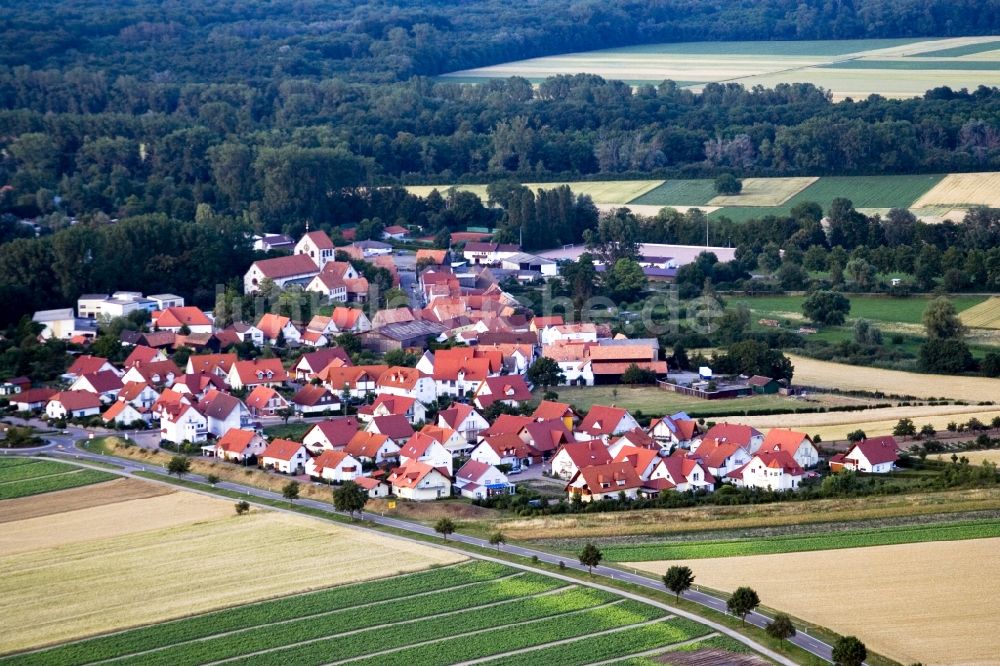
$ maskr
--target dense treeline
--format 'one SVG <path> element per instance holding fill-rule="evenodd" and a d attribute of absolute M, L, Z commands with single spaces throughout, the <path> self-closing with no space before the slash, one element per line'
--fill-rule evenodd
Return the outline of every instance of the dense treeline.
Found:
<path fill-rule="evenodd" d="M 526 3 L 479 0 L 454 3 L 437 0 L 275 0 L 265 3 L 234 3 L 215 0 L 103 2 L 99 0 L 42 0 L 38 2 L 7 3 L 0 25 L 0 64 L 69 70 L 78 66 L 148 79 L 187 81 L 263 81 L 271 79 L 338 76 L 371 81 L 388 81 L 555 53 L 655 42 L 707 40 L 770 40 L 994 34 L 1000 26 L 1000 4 L 995 0 L 736 0 L 720 3 L 701 0 L 616 0 L 567 3 L 562 0 L 536 0 Z"/>

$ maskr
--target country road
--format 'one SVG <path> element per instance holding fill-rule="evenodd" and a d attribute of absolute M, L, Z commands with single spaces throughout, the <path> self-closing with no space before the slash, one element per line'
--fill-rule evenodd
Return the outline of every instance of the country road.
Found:
<path fill-rule="evenodd" d="M 3 450 L 4 455 L 34 455 L 43 454 L 83 461 L 110 462 L 121 467 L 120 475 L 129 477 L 151 466 L 128 459 L 91 453 L 76 446 L 76 442 L 87 437 L 89 433 L 81 428 L 70 427 L 67 434 L 46 435 L 49 445 L 30 449 Z M 601 565 L 593 568 L 593 574 L 617 581 L 622 581 L 663 593 L 663 583 L 657 579 L 610 566 Z M 522 556 L 530 561 L 532 557 L 549 564 L 558 565 L 562 562 L 567 569 L 586 572 L 587 568 L 574 559 L 514 544 L 508 544 L 503 547 L 504 553 Z M 737 639 L 783 665 L 795 663 L 729 628 L 707 620 L 702 617 L 671 607 L 672 612 L 689 617 Z M 418 523 L 368 512 L 363 518 L 373 523 L 420 535 L 435 537 L 439 536 L 432 528 Z M 832 664 L 832 646 L 800 630 L 788 641 Z M 246 495 L 248 499 L 257 498 L 272 500 L 284 500 L 281 494 L 245 485 L 228 482 L 218 482 L 215 487 Z M 725 600 L 696 590 L 690 590 L 681 595 L 685 599 L 722 613 L 727 613 Z M 449 540 L 487 549 L 493 548 L 487 540 L 455 532 Z M 334 509 L 330 504 L 308 499 L 298 499 L 295 504 L 332 514 L 347 515 Z M 746 622 L 758 627 L 764 627 L 771 619 L 755 611 L 746 616 Z M 189 473 L 186 478 L 206 484 L 204 477 Z"/>

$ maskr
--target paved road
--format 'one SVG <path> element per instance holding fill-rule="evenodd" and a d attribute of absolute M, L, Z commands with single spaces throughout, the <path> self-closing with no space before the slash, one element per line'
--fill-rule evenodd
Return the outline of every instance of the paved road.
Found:
<path fill-rule="evenodd" d="M 48 435 L 49 444 L 35 449 L 21 449 L 8 455 L 27 455 L 44 453 L 62 457 L 115 463 L 122 468 L 122 475 L 129 476 L 148 468 L 163 471 L 133 460 L 90 453 L 76 447 L 74 442 L 87 437 L 87 431 L 74 427 L 68 429 L 69 434 Z M 661 581 L 643 575 L 613 567 L 601 565 L 593 569 L 593 574 L 619 581 L 623 581 L 660 592 L 664 591 Z M 503 545 L 504 552 L 529 558 L 536 557 L 542 562 L 558 565 L 561 561 L 567 569 L 586 572 L 588 568 L 573 559 L 513 544 Z M 414 522 L 368 512 L 363 517 L 374 523 L 412 533 L 435 537 L 439 535 L 430 527 Z M 833 650 L 829 644 L 799 631 L 790 641 L 799 647 L 831 663 Z M 247 495 L 248 499 L 258 498 L 283 500 L 279 493 L 229 482 L 219 482 L 216 487 Z M 685 599 L 723 613 L 727 613 L 725 600 L 699 591 L 690 590 L 682 595 Z M 456 532 L 449 539 L 462 543 L 488 549 L 493 548 L 486 540 Z M 336 511 L 327 503 L 301 498 L 295 504 L 334 514 L 347 515 Z M 761 628 L 769 622 L 769 618 L 754 611 L 745 618 L 748 623 Z M 189 473 L 186 478 L 205 483 L 204 477 Z M 728 634 L 734 633 L 727 628 L 711 623 L 716 629 Z M 738 640 L 746 642 L 745 638 L 736 633 Z M 672 610 L 684 616 L 684 611 Z M 705 622 L 703 618 L 696 619 Z"/>

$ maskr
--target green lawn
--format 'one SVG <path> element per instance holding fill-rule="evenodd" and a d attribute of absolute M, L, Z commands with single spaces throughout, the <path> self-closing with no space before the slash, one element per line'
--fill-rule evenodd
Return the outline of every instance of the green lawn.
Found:
<path fill-rule="evenodd" d="M 691 416 L 716 414 L 720 415 L 737 413 L 750 409 L 774 408 L 787 407 L 790 411 L 799 405 L 794 401 L 781 396 L 751 396 L 730 400 L 710 401 L 662 390 L 654 386 L 645 386 L 633 387 L 611 385 L 587 387 L 556 387 L 560 402 L 567 402 L 581 410 L 588 411 L 592 405 L 615 405 L 626 409 L 634 414 L 639 411 L 646 415 L 660 416 L 686 410 Z"/>
<path fill-rule="evenodd" d="M 872 321 L 895 322 L 910 324 L 921 324 L 923 313 L 932 298 L 917 296 L 902 298 L 896 298 L 866 295 L 847 295 L 851 303 L 850 319 L 864 318 Z M 744 297 L 731 297 L 729 303 L 747 303 L 756 317 L 775 317 L 779 318 L 787 313 L 801 314 L 805 296 L 780 295 L 776 296 Z M 983 302 L 987 298 L 982 296 L 951 296 L 950 298 L 959 312 Z"/>
<path fill-rule="evenodd" d="M 0 663 L 22 666 L 48 665 L 73 666 L 110 660 L 118 664 L 186 666 L 219 661 L 256 665 L 316 665 L 347 660 L 354 663 L 434 666 L 497 656 L 490 664 L 548 663 L 583 666 L 596 658 L 613 659 L 690 640 L 710 632 L 704 625 L 676 618 L 665 620 L 666 612 L 650 605 L 534 573 L 526 573 L 500 564 L 476 561 L 393 578 L 349 585 L 256 603 L 139 628 L 0 659 Z M 546 645 L 573 638 L 588 646 L 586 651 Z M 506 653 L 526 649 L 525 653 L 503 657 Z M 587 638 L 598 632 L 609 632 L 600 637 Z"/>
<path fill-rule="evenodd" d="M 0 458 L 0 500 L 11 499 L 89 485 L 117 478 L 114 474 L 79 467 L 59 462 L 24 458 Z"/>
<path fill-rule="evenodd" d="M 301 441 L 305 434 L 316 424 L 312 423 L 299 423 L 278 424 L 264 427 L 264 433 L 269 439 L 280 438 Z"/>
<path fill-rule="evenodd" d="M 996 537 L 1000 536 L 1000 521 L 992 520 L 937 525 L 889 527 L 868 531 L 836 532 L 822 535 L 790 536 L 733 540 L 613 546 L 605 547 L 602 551 L 607 560 L 616 562 L 672 560 L 727 557 L 838 549 L 935 541 L 947 541 Z"/>

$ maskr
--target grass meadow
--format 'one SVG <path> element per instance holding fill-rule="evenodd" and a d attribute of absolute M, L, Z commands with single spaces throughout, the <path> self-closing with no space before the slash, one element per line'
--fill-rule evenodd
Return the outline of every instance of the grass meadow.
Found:
<path fill-rule="evenodd" d="M 13 499 L 99 483 L 117 478 L 114 474 L 79 467 L 61 462 L 28 458 L 0 458 L 0 500 Z"/>

